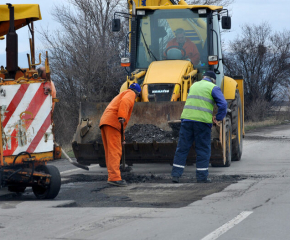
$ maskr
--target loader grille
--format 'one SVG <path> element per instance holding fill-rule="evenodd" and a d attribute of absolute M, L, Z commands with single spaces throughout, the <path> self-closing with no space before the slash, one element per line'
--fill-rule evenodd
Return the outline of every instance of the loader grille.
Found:
<path fill-rule="evenodd" d="M 171 100 L 175 84 L 149 84 L 148 87 L 148 93 L 150 97 L 149 100 L 151 102 L 155 101 L 158 102 L 165 101 L 169 101 Z"/>

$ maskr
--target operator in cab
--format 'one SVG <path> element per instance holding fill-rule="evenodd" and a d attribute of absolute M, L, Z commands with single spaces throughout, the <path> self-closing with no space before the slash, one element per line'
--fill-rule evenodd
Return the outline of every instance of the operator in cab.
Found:
<path fill-rule="evenodd" d="M 200 55 L 198 50 L 195 44 L 189 38 L 185 37 L 185 30 L 181 28 L 179 28 L 175 31 L 175 35 L 176 37 L 169 41 L 166 47 L 166 49 L 175 46 L 182 51 L 183 48 L 185 51 L 185 55 L 184 59 L 190 59 L 193 65 L 198 65 L 198 64 L 200 60 Z"/>
<path fill-rule="evenodd" d="M 172 172 L 172 180 L 174 183 L 178 183 L 184 169 L 189 151 L 195 141 L 196 161 L 196 178 L 198 183 L 207 183 L 212 181 L 208 177 L 208 169 L 211 152 L 211 133 L 212 123 L 220 125 L 220 123 L 226 115 L 227 111 L 227 103 L 221 90 L 218 86 L 215 85 L 216 81 L 216 74 L 212 71 L 206 71 L 202 80 L 194 83 L 191 87 L 181 116 L 181 126 L 179 134 L 179 139 L 174 158 Z M 217 104 L 218 110 L 216 116 L 213 116 L 213 111 L 215 102 Z"/>
<path fill-rule="evenodd" d="M 130 85 L 128 90 L 122 92 L 114 98 L 106 108 L 100 120 L 99 126 L 101 130 L 102 139 L 104 147 L 105 153 L 105 157 L 108 174 L 108 179 L 107 183 L 116 186 L 123 187 L 127 186 L 126 180 L 122 180 L 120 170 L 120 162 L 122 155 L 122 144 L 125 144 L 121 138 L 121 122 L 123 125 L 123 131 L 124 131 L 130 119 L 133 108 L 135 103 L 135 99 L 140 95 L 141 89 L 140 84 L 134 83 Z"/>

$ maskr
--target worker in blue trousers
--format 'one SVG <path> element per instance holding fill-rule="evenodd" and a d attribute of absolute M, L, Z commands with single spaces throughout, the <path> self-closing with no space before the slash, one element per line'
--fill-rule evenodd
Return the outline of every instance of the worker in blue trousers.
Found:
<path fill-rule="evenodd" d="M 191 87 L 182 113 L 181 118 L 181 126 L 179 134 L 179 140 L 175 154 L 171 176 L 174 183 L 178 183 L 183 172 L 188 154 L 193 142 L 195 142 L 196 160 L 196 177 L 198 183 L 207 183 L 212 181 L 208 177 L 208 169 L 211 152 L 211 129 L 213 122 L 217 124 L 226 116 L 227 110 L 227 103 L 220 88 L 215 85 L 216 81 L 216 74 L 212 71 L 207 71 L 203 76 L 202 80 L 194 83 Z M 213 110 L 215 102 L 217 104 L 218 112 L 215 117 L 213 115 Z"/>

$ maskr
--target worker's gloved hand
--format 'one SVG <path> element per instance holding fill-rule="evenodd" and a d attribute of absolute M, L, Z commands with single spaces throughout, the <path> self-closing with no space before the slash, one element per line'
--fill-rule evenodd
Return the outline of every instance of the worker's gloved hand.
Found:
<path fill-rule="evenodd" d="M 212 120 L 214 124 L 214 125 L 218 125 L 218 126 L 223 122 L 221 121 L 216 120 L 216 116 L 213 116 Z"/>
<path fill-rule="evenodd" d="M 117 120 L 121 123 L 124 123 L 125 122 L 125 118 L 120 118 Z"/>

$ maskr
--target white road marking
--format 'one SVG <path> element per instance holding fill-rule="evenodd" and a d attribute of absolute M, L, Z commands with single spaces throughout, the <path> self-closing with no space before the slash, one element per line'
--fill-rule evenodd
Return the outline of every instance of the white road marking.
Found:
<path fill-rule="evenodd" d="M 75 168 L 77 169 L 73 169 L 60 172 L 60 174 L 64 174 L 73 172 L 81 170 L 85 171 L 87 171 L 80 168 Z M 89 169 L 96 167 L 99 167 L 99 165 L 95 165 L 93 166 L 89 166 Z"/>
<path fill-rule="evenodd" d="M 208 235 L 201 239 L 202 240 L 214 240 L 216 239 L 226 232 L 239 223 L 249 216 L 249 215 L 253 213 L 252 211 L 246 211 L 242 212 L 236 217 L 231 220 L 223 225 L 219 228 L 212 232 Z"/>

